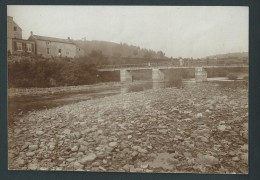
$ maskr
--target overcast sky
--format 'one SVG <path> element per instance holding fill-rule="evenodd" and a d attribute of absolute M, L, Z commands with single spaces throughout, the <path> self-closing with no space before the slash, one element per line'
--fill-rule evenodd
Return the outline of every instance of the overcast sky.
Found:
<path fill-rule="evenodd" d="M 26 5 L 12 6 L 7 6 L 7 16 L 13 16 L 14 20 L 23 30 L 23 38 L 28 39 L 31 30 L 35 34 L 39 35 L 63 38 L 71 37 L 73 39 L 81 39 L 85 36 L 87 40 L 99 40 L 125 43 L 151 49 L 156 51 L 161 50 L 165 52 L 168 57 L 190 57 L 197 58 L 217 54 L 233 52 L 248 52 L 248 7 L 235 7 L 221 6 L 217 7 L 195 6 L 120 6 L 32 6 Z"/>

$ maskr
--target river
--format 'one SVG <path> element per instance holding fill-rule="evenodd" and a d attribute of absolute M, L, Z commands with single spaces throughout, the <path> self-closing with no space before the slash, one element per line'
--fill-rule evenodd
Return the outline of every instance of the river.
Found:
<path fill-rule="evenodd" d="M 8 115 L 9 123 L 13 121 L 13 117 L 14 118 L 18 116 L 21 116 L 29 112 L 34 111 L 45 109 L 48 109 L 60 106 L 88 100 L 95 99 L 118 94 L 134 92 L 143 91 L 150 89 L 157 89 L 171 87 L 179 88 L 183 88 L 196 82 L 194 79 L 186 79 L 181 82 L 150 82 L 150 81 L 138 83 L 127 84 L 120 86 L 113 86 L 109 85 L 105 88 L 96 89 L 89 89 L 80 91 L 72 92 L 61 93 L 44 95 L 36 95 L 8 97 Z M 208 82 L 217 82 L 226 81 L 226 78 L 208 78 Z"/>

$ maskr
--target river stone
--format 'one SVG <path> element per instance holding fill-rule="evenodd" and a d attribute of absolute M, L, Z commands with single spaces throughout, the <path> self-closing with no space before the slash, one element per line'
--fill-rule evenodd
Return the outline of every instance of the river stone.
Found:
<path fill-rule="evenodd" d="M 149 168 L 147 167 L 150 165 L 146 164 L 141 164 L 140 168 L 141 167 L 143 169 Z"/>
<path fill-rule="evenodd" d="M 187 158 L 193 157 L 191 156 L 193 155 L 189 152 L 184 152 L 184 156 Z"/>
<path fill-rule="evenodd" d="M 73 163 L 74 168 L 79 169 L 85 168 L 84 167 L 84 165 L 83 165 L 76 161 L 76 162 Z"/>
<path fill-rule="evenodd" d="M 139 152 L 135 151 L 131 154 L 132 157 L 136 157 L 134 156 L 138 155 L 138 153 Z"/>
<path fill-rule="evenodd" d="M 84 145 L 80 145 L 79 150 L 81 152 L 85 152 L 87 149 L 88 148 Z"/>
<path fill-rule="evenodd" d="M 29 144 L 27 143 L 25 143 L 21 148 L 22 151 L 27 148 L 28 148 Z"/>
<path fill-rule="evenodd" d="M 166 133 L 167 135 L 168 130 L 166 129 L 158 129 L 157 131 L 165 135 Z"/>
<path fill-rule="evenodd" d="M 28 169 L 33 170 L 35 170 L 39 167 L 37 166 L 39 165 L 32 163 L 28 165 Z"/>
<path fill-rule="evenodd" d="M 216 164 L 220 161 L 215 157 L 210 155 L 201 155 L 195 160 L 199 163 L 212 164 Z"/>
<path fill-rule="evenodd" d="M 22 131 L 21 129 L 16 129 L 14 130 L 15 134 L 19 135 Z"/>
<path fill-rule="evenodd" d="M 223 131 L 227 128 L 226 127 L 225 125 L 219 125 L 218 128 L 218 130 Z"/>
<path fill-rule="evenodd" d="M 49 146 L 49 150 L 51 150 L 51 151 L 55 149 L 55 145 L 54 144 L 50 144 Z"/>
<path fill-rule="evenodd" d="M 146 149 L 138 148 L 138 152 L 143 153 L 148 153 L 148 151 Z"/>
<path fill-rule="evenodd" d="M 244 162 L 244 163 L 248 163 L 248 155 L 249 154 L 245 153 L 240 156 L 241 158 Z"/>
<path fill-rule="evenodd" d="M 29 145 L 29 150 L 33 151 L 34 150 L 38 149 L 38 145 Z"/>
<path fill-rule="evenodd" d="M 78 146 L 75 146 L 71 148 L 72 153 L 73 152 L 78 151 Z"/>
<path fill-rule="evenodd" d="M 203 137 L 202 136 L 201 141 L 205 142 L 209 142 L 208 139 L 209 138 Z"/>
<path fill-rule="evenodd" d="M 87 155 L 82 158 L 80 162 L 83 164 L 87 164 L 87 163 L 92 161 L 95 160 L 97 156 L 95 155 L 97 154 L 91 153 Z"/>
<path fill-rule="evenodd" d="M 110 142 L 109 145 L 111 147 L 115 147 L 119 144 L 116 142 Z"/>
<path fill-rule="evenodd" d="M 68 162 L 72 162 L 76 160 L 76 158 L 69 158 L 65 160 Z"/>
<path fill-rule="evenodd" d="M 35 153 L 33 152 L 28 152 L 27 151 L 26 156 L 30 157 L 35 155 Z"/>
<path fill-rule="evenodd" d="M 19 158 L 19 160 L 18 158 L 15 162 L 19 165 L 24 165 L 25 163 L 25 161 L 24 160 Z"/>
<path fill-rule="evenodd" d="M 36 131 L 36 135 L 40 136 L 41 135 L 45 133 L 42 131 Z"/>
<path fill-rule="evenodd" d="M 47 167 L 40 167 L 40 170 L 45 171 L 49 170 L 49 168 Z"/>
<path fill-rule="evenodd" d="M 199 113 L 195 115 L 195 118 L 202 118 L 203 117 L 202 113 Z"/>
<path fill-rule="evenodd" d="M 232 161 L 239 161 L 240 160 L 239 157 L 234 157 L 233 156 Z"/>
<path fill-rule="evenodd" d="M 66 129 L 61 133 L 68 135 L 72 132 L 71 131 L 70 129 Z"/>

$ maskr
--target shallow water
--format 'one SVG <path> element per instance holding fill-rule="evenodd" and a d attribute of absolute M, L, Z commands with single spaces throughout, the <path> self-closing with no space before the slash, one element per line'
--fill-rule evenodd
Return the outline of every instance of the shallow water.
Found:
<path fill-rule="evenodd" d="M 56 94 L 38 95 L 31 96 L 9 97 L 8 100 L 8 115 L 9 123 L 17 115 L 21 116 L 27 113 L 27 112 L 45 109 L 49 109 L 51 108 L 83 101 L 119 94 L 143 91 L 151 89 L 156 89 L 172 87 L 179 88 L 184 88 L 195 83 L 195 79 L 187 79 L 179 83 L 173 82 L 147 82 L 128 84 L 123 85 L 119 87 L 108 86 L 107 88 L 93 89 L 84 90 L 79 92 L 69 92 Z M 208 78 L 210 82 L 217 82 L 221 83 L 225 79 L 212 79 Z"/>

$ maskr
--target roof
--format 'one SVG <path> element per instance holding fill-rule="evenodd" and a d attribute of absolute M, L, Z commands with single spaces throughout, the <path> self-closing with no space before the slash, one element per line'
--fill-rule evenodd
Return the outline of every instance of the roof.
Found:
<path fill-rule="evenodd" d="M 17 27 L 21 30 L 23 29 L 14 21 L 12 16 L 7 16 L 7 21 L 9 22 L 10 20 L 10 24 L 12 21 L 15 25 Z"/>
<path fill-rule="evenodd" d="M 53 42 L 57 42 L 70 44 L 74 44 L 71 40 L 67 39 L 56 38 L 52 37 L 42 36 L 37 35 L 33 35 L 34 38 L 38 40 L 48 41 Z"/>

